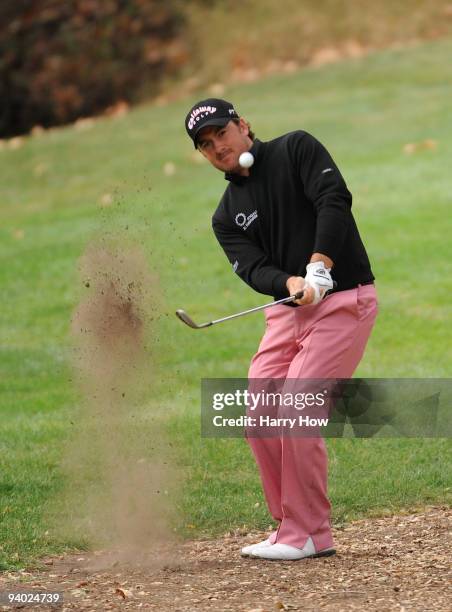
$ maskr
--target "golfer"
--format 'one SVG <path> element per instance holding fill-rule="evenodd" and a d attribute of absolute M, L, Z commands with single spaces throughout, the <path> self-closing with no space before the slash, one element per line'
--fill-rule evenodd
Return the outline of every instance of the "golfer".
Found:
<path fill-rule="evenodd" d="M 255 291 L 273 296 L 275 300 L 304 291 L 303 297 L 288 305 L 278 305 L 266 310 L 266 331 L 249 369 L 248 379 L 291 379 L 350 378 L 361 360 L 377 314 L 377 299 L 370 264 L 351 211 L 352 197 L 338 168 L 325 147 L 309 133 L 298 129 L 267 142 L 257 140 L 245 118 L 240 117 L 232 103 L 221 99 L 206 99 L 195 104 L 187 114 L 185 128 L 195 146 L 214 167 L 224 173 L 228 184 L 212 219 L 213 230 L 235 273 Z M 242 555 L 265 559 L 293 560 L 334 554 L 327 489 L 327 453 L 323 437 L 272 436 L 247 438 L 257 462 L 269 511 L 279 526 L 266 540 L 242 549 Z M 333 278 L 337 285 L 333 291 Z"/>

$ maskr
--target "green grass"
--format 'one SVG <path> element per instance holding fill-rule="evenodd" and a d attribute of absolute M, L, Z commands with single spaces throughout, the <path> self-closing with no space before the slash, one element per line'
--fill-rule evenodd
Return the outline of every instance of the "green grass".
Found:
<path fill-rule="evenodd" d="M 191 535 L 220 533 L 235 527 L 266 527 L 271 521 L 265 509 L 254 463 L 243 440 L 201 440 L 198 414 L 201 377 L 243 377 L 264 328 L 259 314 L 195 334 L 176 321 L 172 311 L 182 306 L 198 320 L 252 306 L 262 300 L 234 276 L 210 229 L 210 218 L 225 185 L 223 177 L 205 164 L 195 164 L 182 122 L 191 99 L 161 108 L 140 107 L 122 119 L 97 121 L 91 130 L 59 129 L 26 140 L 21 149 L 0 149 L 1 215 L 0 242 L 2 295 L 0 365 L 1 415 L 0 430 L 0 567 L 19 567 L 45 554 L 81 546 L 83 541 L 59 538 L 51 530 L 47 500 L 58 499 L 66 485 L 60 465 L 80 400 L 71 380 L 69 319 L 85 288 L 77 273 L 77 261 L 88 243 L 99 236 L 120 232 L 141 245 L 159 279 L 158 292 L 163 317 L 157 322 L 158 352 L 157 376 L 150 386 L 147 411 L 156 406 L 167 412 L 166 427 L 176 446 L 179 470 L 186 475 L 186 485 L 180 498 L 180 531 Z M 373 264 L 380 300 L 380 315 L 358 375 L 373 377 L 451 377 L 450 293 L 450 229 L 452 138 L 452 83 L 449 65 L 452 43 L 444 40 L 404 50 L 383 52 L 365 58 L 231 89 L 226 92 L 263 141 L 296 128 L 306 129 L 323 141 L 335 157 L 354 195 L 354 212 Z M 450 443 L 444 440 L 328 440 L 331 461 L 330 488 L 335 522 L 450 500 Z M 404 144 L 436 139 L 438 148 L 406 155 Z M 105 192 L 113 195 L 113 205 L 101 209 L 99 202 Z M 166 177 L 162 168 L 169 160 L 175 164 L 176 174 Z"/>

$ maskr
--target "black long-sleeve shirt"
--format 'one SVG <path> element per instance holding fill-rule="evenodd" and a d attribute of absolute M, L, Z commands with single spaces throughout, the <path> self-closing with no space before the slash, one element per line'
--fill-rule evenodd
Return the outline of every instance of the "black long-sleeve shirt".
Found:
<path fill-rule="evenodd" d="M 255 160 L 248 177 L 226 173 L 225 178 L 230 181 L 212 218 L 213 230 L 235 271 L 247 284 L 260 293 L 271 295 L 276 299 L 289 296 L 285 281 L 291 276 L 306 276 L 306 266 L 314 252 L 325 254 L 333 260 L 332 278 L 337 281 L 337 290 L 349 289 L 374 280 L 368 257 L 351 211 L 352 197 L 339 170 L 325 147 L 310 134 L 301 130 L 287 134 L 268 142 L 255 140 L 250 150 Z"/>

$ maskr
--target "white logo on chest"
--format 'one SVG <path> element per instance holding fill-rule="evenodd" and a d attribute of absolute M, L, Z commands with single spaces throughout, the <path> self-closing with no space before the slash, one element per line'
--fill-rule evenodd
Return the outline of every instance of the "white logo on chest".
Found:
<path fill-rule="evenodd" d="M 243 213 L 238 213 L 235 217 L 235 221 L 238 226 L 245 230 L 246 230 L 253 221 L 258 218 L 257 210 L 255 210 L 247 216 Z"/>

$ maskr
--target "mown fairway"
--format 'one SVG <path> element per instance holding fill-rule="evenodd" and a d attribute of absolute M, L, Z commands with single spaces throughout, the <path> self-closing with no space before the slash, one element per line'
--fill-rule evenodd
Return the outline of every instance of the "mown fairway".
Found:
<path fill-rule="evenodd" d="M 199 394 L 201 377 L 244 377 L 264 327 L 260 314 L 200 332 L 193 332 L 176 320 L 172 311 L 182 306 L 200 322 L 266 302 L 236 278 L 211 232 L 210 218 L 225 185 L 223 177 L 205 164 L 196 162 L 182 123 L 192 98 L 163 108 L 142 107 L 121 118 L 97 121 L 88 129 L 66 128 L 26 139 L 22 147 L 1 149 L 1 278 L 2 294 L 0 383 L 1 395 L 0 446 L 0 567 L 19 566 L 44 554 L 79 545 L 80 541 L 62 541 L 48 529 L 47 499 L 59 496 L 65 485 L 59 465 L 77 410 L 78 396 L 71 381 L 69 319 L 85 288 L 77 273 L 77 261 L 88 243 L 112 231 L 140 243 L 159 279 L 158 293 L 162 315 L 157 324 L 156 377 L 149 385 L 149 402 L 142 411 L 162 414 L 177 454 L 178 469 L 185 474 L 185 489 L 178 502 L 182 513 L 178 529 L 187 534 L 218 533 L 237 526 L 266 527 L 269 523 L 254 464 L 244 440 L 201 440 L 199 433 Z M 311 132 L 329 148 L 354 194 L 354 213 L 373 265 L 380 299 L 380 317 L 357 375 L 372 377 L 451 377 L 450 286 L 450 227 L 452 142 L 452 76 L 450 61 L 452 42 L 442 41 L 404 50 L 389 51 L 354 61 L 229 89 L 226 93 L 263 141 L 298 127 Z M 335 522 L 442 501 L 450 492 L 450 444 L 448 440 L 366 440 L 330 440 L 330 487 Z M 152 440 L 152 423 L 148 418 L 144 424 Z M 406 144 L 425 143 L 407 149 Z"/>

